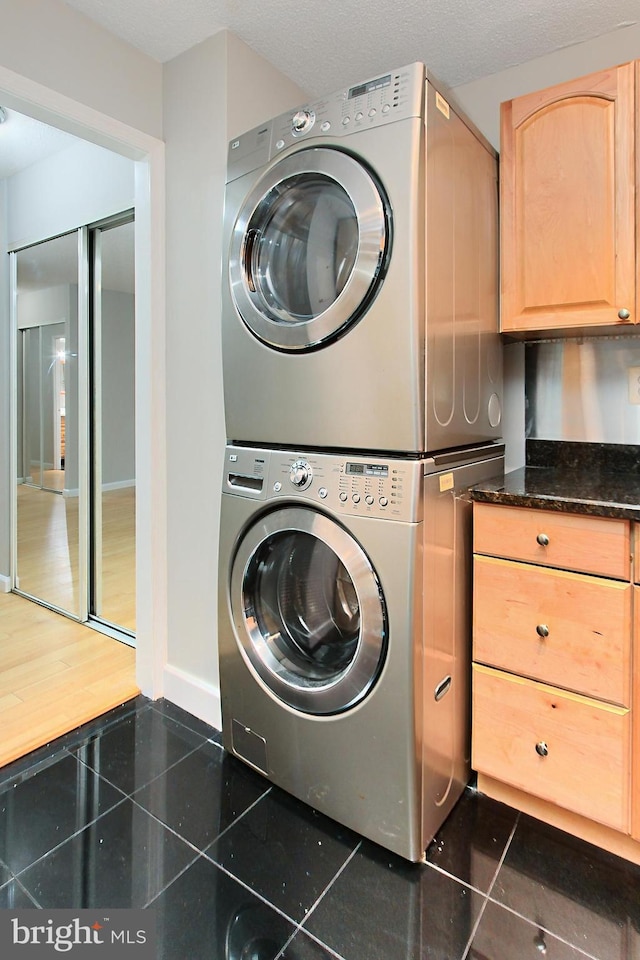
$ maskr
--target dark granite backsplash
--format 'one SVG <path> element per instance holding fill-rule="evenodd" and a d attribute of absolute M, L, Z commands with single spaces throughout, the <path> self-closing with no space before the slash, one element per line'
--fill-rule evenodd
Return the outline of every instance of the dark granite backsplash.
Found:
<path fill-rule="evenodd" d="M 585 470 L 590 474 L 624 474 L 630 476 L 640 476 L 640 445 L 626 445 L 622 444 L 555 441 L 528 439 L 526 443 L 526 463 L 527 467 L 561 468 L 578 471 Z"/>

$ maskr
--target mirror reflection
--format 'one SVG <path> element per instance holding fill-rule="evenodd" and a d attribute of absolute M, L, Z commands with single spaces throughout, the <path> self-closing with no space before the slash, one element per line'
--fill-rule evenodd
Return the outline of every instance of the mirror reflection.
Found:
<path fill-rule="evenodd" d="M 17 255 L 17 413 L 18 417 L 17 584 L 20 591 L 74 615 L 79 616 L 78 457 L 77 341 L 78 337 L 78 237 L 73 233 L 21 251 Z"/>
<path fill-rule="evenodd" d="M 90 229 L 90 316 L 78 316 L 79 255 L 84 248 L 76 232 L 29 247 L 16 253 L 17 429 L 17 511 L 16 590 L 76 618 L 94 620 L 132 636 L 135 632 L 135 375 L 134 224 L 130 216 Z M 88 371 L 90 387 L 85 397 L 79 393 L 79 369 Z M 80 496 L 80 476 L 90 476 L 88 504 Z M 79 356 L 79 343 L 90 343 L 91 357 Z M 89 437 L 81 437 L 80 423 L 89 423 Z"/>
<path fill-rule="evenodd" d="M 93 231 L 93 245 L 95 290 L 93 328 L 94 355 L 93 360 L 94 544 L 93 584 L 91 614 L 135 634 L 135 493 L 135 313 L 134 290 L 134 222 Z"/>

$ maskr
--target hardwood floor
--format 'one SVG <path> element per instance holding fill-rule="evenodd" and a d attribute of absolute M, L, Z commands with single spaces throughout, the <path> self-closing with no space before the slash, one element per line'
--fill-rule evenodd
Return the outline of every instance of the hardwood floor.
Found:
<path fill-rule="evenodd" d="M 79 610 L 78 581 L 78 497 L 67 497 L 27 484 L 20 484 L 17 489 L 18 511 L 17 569 L 20 591 L 78 616 Z M 105 491 L 102 497 L 102 548 L 101 559 L 102 575 L 96 616 L 135 634 L 136 623 L 135 604 L 135 486 Z M 51 485 L 55 480 L 55 471 L 49 471 Z"/>
<path fill-rule="evenodd" d="M 0 767 L 141 693 L 135 681 L 135 649 L 14 594 L 0 594 Z"/>

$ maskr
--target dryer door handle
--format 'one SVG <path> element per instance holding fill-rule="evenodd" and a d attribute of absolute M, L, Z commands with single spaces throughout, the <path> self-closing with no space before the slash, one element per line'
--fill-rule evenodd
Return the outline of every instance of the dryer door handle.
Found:
<path fill-rule="evenodd" d="M 450 689 L 452 682 L 452 677 L 449 675 L 442 680 L 436 687 L 434 693 L 434 698 L 437 702 L 442 699 Z"/>
<path fill-rule="evenodd" d="M 243 257 L 245 277 L 250 291 L 256 293 L 256 287 L 253 275 L 253 251 L 255 242 L 259 235 L 258 230 L 252 229 L 247 232 L 244 244 Z"/>

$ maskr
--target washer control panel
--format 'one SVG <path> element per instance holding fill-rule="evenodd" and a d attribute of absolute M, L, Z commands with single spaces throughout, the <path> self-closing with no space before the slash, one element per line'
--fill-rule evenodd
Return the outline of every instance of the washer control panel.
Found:
<path fill-rule="evenodd" d="M 227 182 L 265 164 L 293 145 L 307 138 L 341 138 L 361 130 L 390 123 L 402 119 L 422 116 L 426 77 L 424 64 L 415 63 L 372 78 L 281 115 L 241 135 L 229 143 L 227 167 Z"/>
<path fill-rule="evenodd" d="M 320 505 L 342 515 L 370 516 L 411 522 L 420 519 L 421 485 L 424 474 L 424 464 L 418 460 L 369 457 L 360 455 L 300 453 L 283 450 L 229 446 L 226 452 L 223 492 L 264 501 L 287 499 L 302 500 Z"/>

